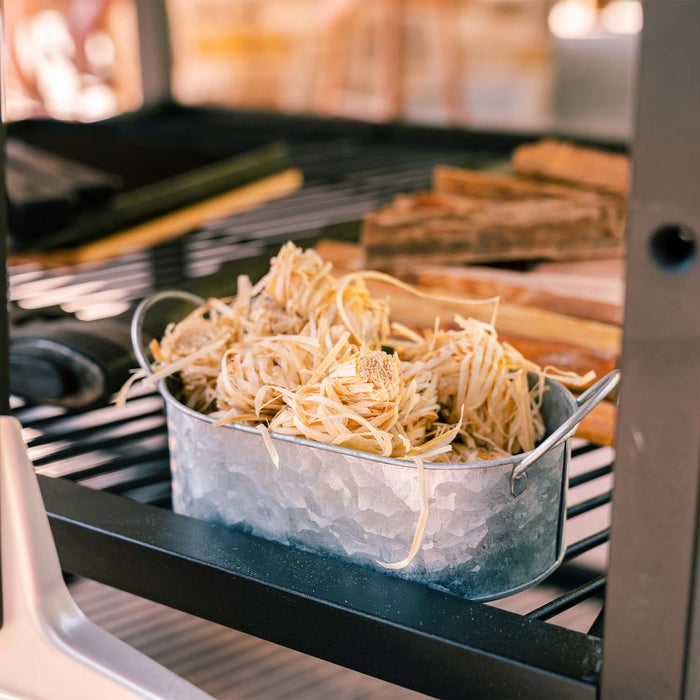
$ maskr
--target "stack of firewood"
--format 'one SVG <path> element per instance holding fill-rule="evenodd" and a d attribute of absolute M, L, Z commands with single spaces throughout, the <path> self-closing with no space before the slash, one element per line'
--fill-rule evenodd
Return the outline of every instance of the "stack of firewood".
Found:
<path fill-rule="evenodd" d="M 532 259 L 573 260 L 618 257 L 623 255 L 623 239 L 629 164 L 626 156 L 547 140 L 517 148 L 511 159 L 511 174 L 500 174 L 443 166 L 434 170 L 432 191 L 398 196 L 392 204 L 366 216 L 361 239 L 369 268 L 390 270 L 408 263 L 481 263 Z"/>
<path fill-rule="evenodd" d="M 433 192 L 401 196 L 391 205 L 366 217 L 362 235 L 362 246 L 325 240 L 317 247 L 322 257 L 334 263 L 338 272 L 363 269 L 383 269 L 435 296 L 421 298 L 381 281 L 368 281 L 372 293 L 389 299 L 393 319 L 411 327 L 433 327 L 437 316 L 442 327 L 454 327 L 454 313 L 465 314 L 463 303 L 446 301 L 446 295 L 459 299 L 484 299 L 497 296 L 501 299 L 495 324 L 498 334 L 540 366 L 552 365 L 581 374 L 593 369 L 599 378 L 619 363 L 624 286 L 623 235 L 629 164 L 626 157 L 550 141 L 519 147 L 511 159 L 511 176 L 442 166 L 434 171 Z M 600 444 L 613 443 L 616 415 L 614 402 L 606 401 L 584 420 L 577 435 Z M 486 266 L 486 263 L 530 259 L 528 272 Z M 493 307 L 474 305 L 466 312 L 479 320 L 490 321 Z"/>

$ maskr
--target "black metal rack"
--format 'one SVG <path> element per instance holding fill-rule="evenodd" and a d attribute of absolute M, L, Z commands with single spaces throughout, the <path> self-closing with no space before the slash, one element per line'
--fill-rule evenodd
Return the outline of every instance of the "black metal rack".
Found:
<path fill-rule="evenodd" d="M 605 594 L 606 571 L 580 565 L 576 559 L 601 548 L 611 534 L 606 522 L 569 544 L 564 565 L 537 589 L 545 590 L 543 603 L 518 613 L 466 600 L 327 557 L 303 552 L 170 512 L 165 422 L 158 397 L 143 393 L 121 413 L 112 408 L 72 412 L 54 408 L 15 405 L 15 413 L 24 425 L 64 569 L 410 688 L 443 697 L 597 697 L 602 685 L 605 695 L 623 697 L 632 687 L 649 697 L 688 694 L 696 687 L 692 661 L 698 627 L 692 605 L 696 583 L 692 573 L 663 594 L 649 588 L 649 559 L 626 570 L 624 547 L 639 551 L 635 525 L 663 529 L 673 548 L 655 535 L 652 550 L 670 568 L 681 544 L 689 572 L 696 567 L 697 459 L 670 450 L 667 466 L 690 477 L 682 483 L 689 492 L 681 507 L 665 496 L 651 498 L 664 482 L 629 484 L 633 472 L 649 464 L 629 445 L 640 438 L 632 431 L 618 435 L 625 491 L 617 491 L 613 543 L 613 595 L 608 599 L 606 661 L 603 667 L 603 614 L 594 613 L 590 630 L 574 631 L 546 621 Z M 354 134 L 324 141 L 322 166 L 314 170 L 314 143 L 299 145 L 301 167 L 314 174 L 303 190 L 288 199 L 191 234 L 152 253 L 128 255 L 107 266 L 84 266 L 43 275 L 29 263 L 10 270 L 15 299 L 36 309 L 59 302 L 80 313 L 91 310 L 84 289 L 101 292 L 113 303 L 127 303 L 153 289 L 213 270 L 226 257 L 250 256 L 289 236 L 308 241 L 354 220 L 398 191 L 425 186 L 430 163 L 461 157 L 454 147 L 459 141 L 469 160 L 503 155 L 518 138 L 442 135 L 420 146 L 407 147 L 400 128 L 358 127 Z M 690 81 L 692 63 L 682 70 L 679 57 L 690 53 L 700 16 L 699 5 L 672 1 L 646 4 L 645 51 L 666 52 L 654 82 L 669 101 Z M 640 197 L 652 197 L 649 180 L 637 175 L 632 203 L 631 259 L 659 285 L 667 278 L 648 272 L 650 220 L 655 228 L 672 221 L 698 227 L 700 214 L 690 199 L 681 203 L 665 188 L 664 202 L 647 221 Z M 572 475 L 568 493 L 600 484 L 600 488 L 568 508 L 569 523 L 610 507 L 611 455 L 591 445 L 578 445 L 573 465 L 592 462 Z M 622 426 L 635 410 L 634 386 L 641 392 L 645 382 L 635 379 L 645 367 L 632 356 L 641 341 L 654 344 L 629 308 L 642 307 L 643 273 L 632 275 L 628 295 L 626 362 L 635 368 L 623 389 Z M 685 309 L 665 311 L 684 371 L 697 368 L 699 331 Z M 679 141 L 671 151 L 686 186 L 700 145 Z M 674 124 L 689 134 L 700 107 L 693 92 L 690 117 L 670 118 L 662 134 L 672 142 Z M 698 273 L 674 276 L 672 282 L 697 299 Z M 653 624 L 637 615 L 626 630 L 622 612 L 639 603 Z M 670 646 L 646 650 L 659 629 Z M 663 439 L 645 422 L 647 445 Z M 670 610 L 685 624 L 663 624 L 663 615 Z M 675 534 L 662 524 L 675 509 Z M 647 584 L 644 598 L 627 595 Z M 637 397 L 639 411 L 650 406 L 643 396 Z M 640 134 L 644 129 L 649 114 L 641 111 Z M 662 578 L 667 585 L 674 573 L 667 567 Z M 670 69 L 680 71 L 677 81 L 668 79 Z M 649 172 L 654 166 L 642 158 L 643 167 Z M 630 659 L 637 653 L 646 667 Z M 682 589 L 680 599 L 666 594 Z M 649 363 L 648 349 L 638 355 Z M 670 413 L 669 404 L 656 407 Z"/>
<path fill-rule="evenodd" d="M 170 513 L 170 479 L 164 418 L 160 397 L 147 393 L 131 400 L 122 411 L 111 407 L 75 412 L 48 406 L 17 406 L 15 412 L 25 428 L 30 456 L 37 470 L 65 569 L 423 692 L 443 696 L 458 696 L 467 688 L 475 695 L 511 695 L 594 696 L 601 653 L 601 639 L 543 622 L 588 599 L 602 595 L 604 572 L 576 565 L 577 558 L 608 541 L 608 528 L 586 532 L 567 549 L 566 564 L 548 581 L 524 615 L 474 603 L 329 558 L 292 550 L 280 545 Z M 11 268 L 13 298 L 21 307 L 39 309 L 58 304 L 89 317 L 104 303 L 126 304 L 158 287 L 210 272 L 227 260 L 255 255 L 289 238 L 304 242 L 355 224 L 362 215 L 402 190 L 427 188 L 432 164 L 439 162 L 478 163 L 501 155 L 492 149 L 463 150 L 370 143 L 358 137 L 324 142 L 324 158 L 315 164 L 320 144 L 297 144 L 295 157 L 308 176 L 306 187 L 294 195 L 191 233 L 180 241 L 104 264 L 46 271 L 29 263 Z M 599 484 L 592 496 L 578 499 L 567 511 L 570 522 L 610 501 L 610 491 L 603 482 L 612 470 L 608 451 L 581 444 L 573 464 L 586 459 L 593 467 L 575 470 L 569 484 L 572 495 L 591 484 Z M 593 621 L 598 608 L 587 616 Z"/>

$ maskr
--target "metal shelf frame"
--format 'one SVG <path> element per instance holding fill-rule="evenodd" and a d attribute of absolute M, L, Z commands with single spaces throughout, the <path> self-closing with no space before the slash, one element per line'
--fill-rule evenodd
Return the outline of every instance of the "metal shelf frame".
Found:
<path fill-rule="evenodd" d="M 696 697 L 699 693 L 700 595 L 698 522 L 700 486 L 700 319 L 695 304 L 700 295 L 700 270 L 692 257 L 695 231 L 700 231 L 697 165 L 700 160 L 698 45 L 700 3 L 683 0 L 652 0 L 646 3 L 639 87 L 639 109 L 628 237 L 629 260 L 621 400 L 609 578 L 595 577 L 524 617 L 331 558 L 293 549 L 60 478 L 40 477 L 40 485 L 64 569 L 301 651 L 428 694 L 443 697 Z M 567 606 L 606 589 L 605 646 L 601 638 L 603 618 L 596 620 L 591 634 L 576 633 L 544 622 Z M 604 530 L 570 547 L 569 558 L 601 543 L 609 534 Z M 569 518 L 611 500 L 608 492 L 570 509 Z M 574 486 L 610 473 L 612 464 L 575 477 Z M 154 459 L 154 476 L 165 457 L 162 446 Z"/>
<path fill-rule="evenodd" d="M 602 697 L 700 697 L 700 612 L 698 608 L 698 527 L 700 484 L 700 319 L 700 273 L 696 237 L 700 232 L 700 207 L 698 167 L 700 160 L 700 43 L 700 3 L 677 0 L 651 0 L 644 5 L 644 25 L 638 85 L 634 164 L 627 233 L 627 280 L 622 365 L 624 376 L 618 420 L 616 478 L 611 540 L 610 573 L 606 610 Z"/>
<path fill-rule="evenodd" d="M 62 565 L 66 570 L 411 689 L 440 697 L 542 697 L 595 698 L 601 651 L 600 639 L 460 598 L 337 559 L 306 552 L 102 492 L 96 492 L 63 479 L 39 477 Z"/>

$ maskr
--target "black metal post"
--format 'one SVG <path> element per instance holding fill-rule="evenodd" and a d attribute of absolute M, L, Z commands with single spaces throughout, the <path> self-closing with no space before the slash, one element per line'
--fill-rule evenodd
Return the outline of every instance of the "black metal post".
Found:
<path fill-rule="evenodd" d="M 9 329 L 9 279 L 7 267 L 9 236 L 7 213 L 7 191 L 5 179 L 6 165 L 6 130 L 4 118 L 4 104 L 0 104 L 0 416 L 10 415 Z M 4 29 L 0 27 L 0 100 L 4 101 L 4 62 L 2 58 L 4 54 Z M 0 565 L 0 627 L 3 619 L 2 594 L 2 578 Z"/>
<path fill-rule="evenodd" d="M 629 208 L 627 293 L 622 361 L 623 377 L 617 439 L 609 581 L 607 591 L 602 688 L 602 698 L 674 698 L 698 696 L 698 643 L 700 639 L 700 594 L 697 590 L 700 474 L 700 264 L 697 238 L 700 234 L 700 198 L 698 192 L 700 153 L 700 3 L 683 0 L 654 0 L 644 4 L 644 25 L 638 85 L 638 104 L 632 194 Z"/>
<path fill-rule="evenodd" d="M 144 104 L 151 105 L 170 100 L 170 71 L 172 65 L 166 6 L 165 0 L 137 0 L 135 4 L 138 18 L 139 45 L 141 68 L 142 85 Z"/>

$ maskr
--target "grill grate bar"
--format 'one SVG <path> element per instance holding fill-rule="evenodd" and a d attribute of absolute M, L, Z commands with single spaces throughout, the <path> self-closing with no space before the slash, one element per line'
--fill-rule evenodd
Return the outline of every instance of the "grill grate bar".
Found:
<path fill-rule="evenodd" d="M 33 428 L 38 426 L 42 426 L 62 417 L 68 413 L 65 409 L 47 405 L 36 406 L 31 404 L 26 404 L 13 410 L 13 414 L 20 422 L 24 428 Z M 76 414 L 85 413 L 91 409 L 80 409 Z"/>
<path fill-rule="evenodd" d="M 567 519 L 574 518 L 610 502 L 612 497 L 612 492 L 611 490 L 586 500 L 578 504 L 571 506 L 567 509 Z"/>
<path fill-rule="evenodd" d="M 53 453 L 33 459 L 34 467 L 41 467 L 60 460 L 65 459 L 90 452 L 96 449 L 102 450 L 120 446 L 125 442 L 125 438 L 122 434 L 111 438 L 103 438 L 96 442 L 73 444 L 67 447 L 60 449 Z M 154 436 L 159 436 L 164 434 L 163 424 L 158 426 L 132 433 L 128 436 L 128 440 L 136 442 Z"/>
<path fill-rule="evenodd" d="M 251 221 L 247 223 L 237 222 L 226 227 L 194 234 L 188 243 L 191 248 L 199 248 L 205 251 L 207 243 L 215 240 L 229 243 L 242 242 L 267 242 L 271 239 L 270 228 L 278 235 L 285 232 L 291 235 L 297 231 L 302 232 L 311 228 L 349 221 L 357 221 L 378 203 L 377 197 L 364 197 L 358 200 L 345 200 L 332 208 L 326 208 L 306 205 L 307 209 L 313 207 L 312 211 L 304 211 L 297 215 L 291 213 L 287 215 L 281 212 L 277 215 Z"/>
<path fill-rule="evenodd" d="M 28 441 L 27 447 L 31 448 L 57 441 L 69 439 L 73 440 L 82 439 L 132 422 L 136 418 L 140 420 L 164 415 L 163 409 L 159 408 L 139 415 L 135 417 L 129 415 L 111 420 L 107 423 L 103 423 L 83 428 L 75 429 L 68 432 L 47 432 Z"/>
<path fill-rule="evenodd" d="M 142 461 L 132 466 L 91 477 L 78 479 L 78 483 L 90 488 L 109 491 L 115 493 L 120 493 L 156 483 L 162 483 L 170 478 L 169 459 L 165 458 L 155 461 Z"/>
<path fill-rule="evenodd" d="M 608 541 L 610 536 L 610 527 L 587 537 L 569 546 L 566 551 L 564 558 L 564 561 L 568 561 Z"/>
<path fill-rule="evenodd" d="M 342 207 L 372 206 L 377 200 L 376 194 L 352 191 L 322 190 L 311 194 L 303 190 L 277 201 L 288 206 L 279 206 L 276 201 L 264 206 L 264 211 L 258 211 L 210 223 L 192 235 L 192 241 L 207 240 L 213 236 L 235 233 L 239 235 L 256 233 L 272 221 L 285 220 L 301 222 L 302 226 L 305 219 L 327 213 L 331 215 Z"/>
<path fill-rule="evenodd" d="M 53 415 L 45 416 L 32 420 L 26 420 L 22 418 L 22 412 L 32 407 L 24 407 L 15 412 L 15 414 L 22 424 L 23 428 L 39 430 L 52 425 L 56 422 L 67 421 L 84 416 L 85 414 L 92 413 L 109 408 L 109 406 L 101 407 L 90 406 L 78 409 L 65 409 L 47 406 L 41 408 L 50 409 Z M 160 398 L 159 394 L 155 392 L 148 393 L 130 397 L 126 410 L 134 406 L 138 402 L 154 398 Z M 131 415 L 132 420 L 139 417 Z"/>
<path fill-rule="evenodd" d="M 576 475 L 571 477 L 568 483 L 570 489 L 589 482 L 612 473 L 614 466 L 614 461 L 609 464 L 601 467 L 581 474 Z"/>
<path fill-rule="evenodd" d="M 65 272 L 59 275 L 57 270 L 52 270 L 53 277 L 43 277 L 37 280 L 32 280 L 13 285 L 13 300 L 20 300 L 43 296 L 53 291 L 63 283 L 68 283 L 78 279 L 80 283 L 91 282 L 98 282 L 105 286 L 113 280 L 120 289 L 123 285 L 124 279 L 143 278 L 150 278 L 151 274 L 150 263 L 145 253 L 139 260 L 126 261 L 121 264 L 105 269 L 104 266 L 98 267 L 93 264 L 92 268 L 82 270 L 66 268 Z"/>
<path fill-rule="evenodd" d="M 601 449 L 601 446 L 594 443 L 587 443 L 589 444 L 582 445 L 578 447 L 572 448 L 571 453 L 572 457 L 578 457 L 591 452 Z"/>
<path fill-rule="evenodd" d="M 201 244 L 201 239 L 194 239 L 192 243 L 192 253 L 200 259 L 211 259 L 217 257 L 220 251 L 230 252 L 230 247 L 233 243 L 252 242 L 264 243 L 269 245 L 286 242 L 290 238 L 297 239 L 299 233 L 322 228 L 333 225 L 358 221 L 372 207 L 364 203 L 358 204 L 354 203 L 332 212 L 319 212 L 310 217 L 306 217 L 302 220 L 294 221 L 279 220 L 262 222 L 256 228 L 257 233 L 248 233 L 244 236 L 234 231 L 222 236 L 207 238 L 211 242 L 205 246 Z M 211 247 L 218 243 L 218 248 Z"/>
<path fill-rule="evenodd" d="M 527 614 L 526 617 L 539 620 L 547 620 L 602 592 L 605 587 L 607 579 L 607 575 L 602 575 L 594 579 L 557 598 Z"/>
<path fill-rule="evenodd" d="M 135 454 L 128 456 L 109 459 L 105 462 L 88 467 L 77 468 L 72 472 L 61 474 L 61 477 L 73 481 L 79 481 L 86 485 L 90 485 L 85 483 L 88 479 L 101 475 L 119 471 L 132 466 L 137 466 L 144 463 L 160 460 L 168 460 L 169 456 L 169 451 L 167 447 L 163 447 L 151 450 L 142 450 Z M 130 484 L 125 484 L 126 489 Z"/>

